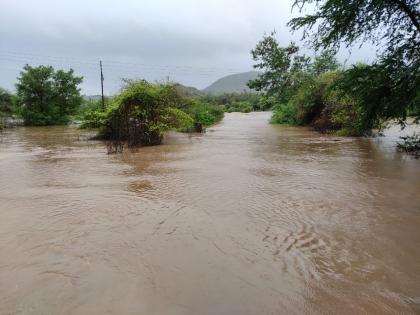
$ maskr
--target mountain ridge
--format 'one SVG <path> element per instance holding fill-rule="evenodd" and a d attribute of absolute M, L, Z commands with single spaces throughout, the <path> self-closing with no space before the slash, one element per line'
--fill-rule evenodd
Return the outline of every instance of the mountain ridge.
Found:
<path fill-rule="evenodd" d="M 247 92 L 245 93 L 256 92 L 247 86 L 247 82 L 251 80 L 255 80 L 259 75 L 260 73 L 256 71 L 249 71 L 247 72 L 239 73 L 226 76 L 219 79 L 214 82 L 207 87 L 202 90 L 204 93 L 218 95 L 226 93 L 240 93 Z"/>

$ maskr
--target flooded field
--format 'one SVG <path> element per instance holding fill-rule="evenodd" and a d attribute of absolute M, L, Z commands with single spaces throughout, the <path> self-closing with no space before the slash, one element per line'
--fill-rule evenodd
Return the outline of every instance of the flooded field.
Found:
<path fill-rule="evenodd" d="M 3 131 L 0 137 L 0 314 L 298 314 L 420 314 L 420 161 L 396 152 L 390 137 L 372 139 L 338 138 L 318 134 L 308 129 L 268 125 L 269 113 L 233 114 L 201 135 L 169 134 L 166 144 L 108 156 L 106 146 L 100 142 L 87 140 L 91 133 L 70 127 L 20 128 Z"/>

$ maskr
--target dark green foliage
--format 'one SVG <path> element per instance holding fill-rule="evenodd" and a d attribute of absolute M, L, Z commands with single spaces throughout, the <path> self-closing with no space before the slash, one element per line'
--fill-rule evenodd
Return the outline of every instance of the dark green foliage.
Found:
<path fill-rule="evenodd" d="M 310 125 L 320 132 L 336 133 L 340 135 L 353 136 L 360 136 L 366 132 L 366 126 L 363 125 L 363 113 L 360 108 L 356 99 L 352 98 L 341 90 L 337 84 L 338 80 L 345 74 L 341 71 L 330 71 L 317 76 L 309 77 L 297 90 L 290 100 L 285 104 L 278 105 L 273 109 L 272 123 L 304 125 Z"/>
<path fill-rule="evenodd" d="M 224 111 L 220 106 L 201 102 L 187 98 L 180 94 L 178 86 L 171 84 L 153 84 L 146 81 L 133 81 L 125 80 L 126 85 L 120 94 L 113 98 L 107 107 L 105 112 L 93 108 L 87 111 L 80 127 L 100 127 L 98 138 L 110 140 L 116 150 L 122 149 L 124 142 L 131 146 L 143 146 L 160 144 L 165 133 L 169 130 L 173 130 L 185 132 L 196 131 L 202 131 L 203 127 L 212 125 L 222 119 Z"/>
<path fill-rule="evenodd" d="M 342 82 L 342 88 L 360 100 L 360 104 L 365 112 L 365 126 L 374 126 L 378 121 L 393 118 L 403 121 L 406 117 L 407 112 L 419 113 L 420 104 L 420 0 L 295 0 L 295 6 L 302 7 L 315 4 L 314 13 L 293 19 L 288 23 L 293 30 L 304 29 L 304 37 L 309 38 L 315 48 L 320 48 L 336 50 L 343 44 L 349 45 L 371 41 L 379 47 L 380 58 L 373 64 L 369 66 L 357 66 L 347 70 Z"/>
<path fill-rule="evenodd" d="M 310 6 L 315 4 L 315 13 L 292 19 L 289 23 L 293 31 L 303 28 L 305 36 L 313 35 L 311 39 L 316 48 L 329 48 L 338 49 L 341 43 L 350 45 L 356 42 L 369 40 L 379 44 L 385 43 L 386 54 L 396 50 L 405 50 L 407 59 L 413 60 L 414 55 L 418 55 L 420 35 L 420 2 L 416 0 L 295 0 L 294 5 L 302 9 L 306 5 Z"/>
<path fill-rule="evenodd" d="M 272 123 L 296 125 L 310 125 L 322 132 L 335 132 L 342 135 L 362 135 L 370 128 L 377 125 L 374 121 L 369 126 L 365 113 L 360 106 L 361 102 L 359 98 L 346 91 L 342 83 L 339 87 L 339 82 L 344 81 L 343 77 L 347 77 L 347 73 L 342 70 L 338 70 L 340 67 L 332 51 L 324 51 L 312 60 L 305 56 L 299 54 L 299 48 L 293 44 L 285 48 L 281 48 L 272 34 L 263 38 L 252 53 L 255 60 L 261 62 L 255 66 L 266 71 L 257 79 L 249 84 L 257 85 L 259 90 L 265 92 L 265 96 L 261 98 L 260 103 L 269 103 L 273 109 Z"/>
<path fill-rule="evenodd" d="M 367 125 L 374 125 L 380 121 L 396 118 L 402 122 L 406 120 L 407 110 L 411 110 L 413 114 L 420 111 L 420 72 L 412 73 L 407 65 L 396 60 L 391 61 L 387 59 L 371 65 L 357 65 L 347 70 L 340 83 L 343 89 L 361 101 L 361 104 L 366 112 Z"/>
<path fill-rule="evenodd" d="M 16 85 L 17 93 L 17 102 L 20 113 L 24 119 L 26 125 L 46 125 L 65 124 L 69 122 L 70 116 L 74 114 L 81 103 L 82 99 L 78 85 L 82 82 L 82 78 L 74 76 L 74 72 L 71 68 L 68 72 L 61 70 L 55 71 L 51 66 L 45 66 L 33 67 L 26 65 L 21 73 Z"/>

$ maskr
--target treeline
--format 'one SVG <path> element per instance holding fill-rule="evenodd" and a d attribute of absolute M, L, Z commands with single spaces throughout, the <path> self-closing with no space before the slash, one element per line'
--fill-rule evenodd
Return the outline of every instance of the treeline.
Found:
<path fill-rule="evenodd" d="M 381 129 L 386 122 L 391 119 L 398 119 L 403 125 L 408 115 L 420 117 L 420 107 L 419 76 L 398 78 L 389 68 L 374 64 L 356 64 L 346 69 L 338 63 L 333 51 L 322 51 L 317 57 L 312 58 L 300 53 L 300 48 L 293 43 L 286 47 L 281 47 L 273 33 L 264 37 L 252 52 L 254 60 L 260 62 L 255 66 L 263 71 L 259 78 L 248 83 L 250 87 L 265 92 L 265 98 L 270 98 L 274 101 L 272 123 L 311 126 L 320 132 L 331 133 L 347 136 L 359 136 L 368 134 L 374 129 Z"/>
<path fill-rule="evenodd" d="M 196 95 L 189 93 L 188 88 L 174 82 L 160 83 L 150 83 L 143 81 L 124 80 L 121 92 L 113 97 L 106 97 L 104 107 L 100 100 L 86 100 L 81 96 L 79 87 L 82 82 L 83 78 L 75 75 L 73 71 L 56 70 L 49 66 L 43 66 L 33 67 L 27 64 L 21 72 L 16 84 L 16 95 L 0 88 L 0 116 L 22 118 L 25 125 L 31 126 L 61 125 L 79 121 L 82 128 L 101 128 L 100 135 L 109 137 L 110 123 L 116 116 L 116 110 L 125 110 L 123 106 L 128 106 L 124 96 L 130 93 L 134 93 L 131 106 L 137 110 L 150 111 L 152 116 L 160 121 L 152 123 L 150 119 L 146 118 L 146 123 L 155 124 L 163 132 L 169 129 L 174 129 L 180 131 L 203 131 L 206 127 L 216 123 L 223 117 L 223 113 L 235 111 L 248 112 L 254 110 L 264 110 L 269 108 L 266 102 L 262 102 L 259 95 L 250 93 L 240 94 L 229 94 L 216 96 L 204 95 Z M 165 108 L 165 115 L 160 112 L 154 112 L 153 108 L 158 106 Z M 136 113 L 130 111 L 129 115 L 137 116 Z M 171 112 L 170 120 L 166 115 Z M 144 145 L 148 142 L 143 139 Z M 138 91 L 136 95 L 133 91 Z"/>
<path fill-rule="evenodd" d="M 318 52 L 318 57 L 312 59 L 300 53 L 299 47 L 292 43 L 286 47 L 280 47 L 273 33 L 263 38 L 252 52 L 253 59 L 256 61 L 255 68 L 262 72 L 259 78 L 249 83 L 249 87 L 257 90 L 275 100 L 274 113 L 271 122 L 298 125 L 309 125 L 320 131 L 352 136 L 358 136 L 370 133 L 371 129 L 380 128 L 386 121 L 397 120 L 404 126 L 407 115 L 412 115 L 417 123 L 420 117 L 420 8 L 418 0 L 384 1 L 361 1 L 321 0 L 316 2 L 310 14 L 295 18 L 288 23 L 292 30 L 304 30 L 304 38 Z M 338 64 L 334 56 L 340 47 L 347 46 L 368 40 L 378 47 L 378 58 L 370 64 L 357 64 L 346 68 Z M 301 10 L 314 4 L 312 0 L 296 0 L 293 5 Z"/>
<path fill-rule="evenodd" d="M 226 112 L 239 112 L 248 113 L 252 111 L 266 111 L 271 109 L 274 104 L 270 98 L 265 97 L 260 94 L 256 93 L 249 93 L 246 92 L 242 93 L 227 93 L 219 95 L 208 94 L 200 98 L 204 101 L 212 104 L 216 104 L 224 106 Z"/>

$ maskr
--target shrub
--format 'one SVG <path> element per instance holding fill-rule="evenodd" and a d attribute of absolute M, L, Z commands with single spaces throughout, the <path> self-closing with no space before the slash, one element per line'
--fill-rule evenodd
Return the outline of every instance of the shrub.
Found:
<path fill-rule="evenodd" d="M 275 106 L 271 123 L 303 125 L 309 125 L 318 131 L 326 133 L 334 133 L 344 136 L 361 136 L 369 130 L 369 126 L 365 124 L 365 114 L 357 98 L 346 93 L 338 84 L 344 75 L 347 75 L 342 71 L 332 71 L 316 76 L 308 76 L 293 96 L 288 103 Z"/>
<path fill-rule="evenodd" d="M 253 109 L 253 108 L 250 102 L 246 101 L 240 101 L 238 102 L 234 102 L 230 104 L 226 105 L 226 111 L 229 112 L 237 112 L 248 113 L 252 111 Z"/>
<path fill-rule="evenodd" d="M 420 157 L 420 134 L 416 133 L 412 134 L 414 135 L 409 136 L 399 137 L 404 141 L 401 143 L 397 143 L 397 150 L 402 151 L 412 155 L 416 157 L 416 158 Z"/>
<path fill-rule="evenodd" d="M 218 122 L 222 119 L 224 115 L 224 111 L 222 106 L 206 103 L 201 101 L 195 100 L 190 103 L 189 107 L 185 108 L 185 111 L 193 118 L 195 125 L 200 125 L 204 127 L 210 126 Z"/>
<path fill-rule="evenodd" d="M 175 130 L 181 132 L 188 132 L 194 130 L 194 126 L 195 124 L 194 120 L 190 115 L 179 109 L 175 108 L 167 108 L 163 120 L 170 129 Z"/>
<path fill-rule="evenodd" d="M 273 114 L 271 118 L 270 122 L 274 124 L 284 124 L 295 125 L 298 123 L 297 120 L 297 108 L 293 102 L 289 101 L 289 103 L 276 105 L 273 109 Z"/>
<path fill-rule="evenodd" d="M 93 109 L 86 112 L 81 127 L 100 127 L 98 138 L 109 140 L 119 149 L 121 143 L 126 143 L 130 146 L 143 146 L 160 144 L 165 133 L 169 130 L 175 130 L 185 132 L 194 131 L 201 131 L 202 127 L 211 125 L 219 121 L 223 116 L 223 110 L 221 106 L 205 103 L 195 100 L 187 99 L 180 95 L 174 84 L 152 84 L 145 81 L 125 81 L 127 85 L 108 105 L 105 112 Z"/>
<path fill-rule="evenodd" d="M 83 117 L 81 124 L 80 123 L 80 128 L 84 129 L 87 128 L 99 128 L 104 125 L 107 116 L 106 113 L 101 110 L 97 110 L 91 109 L 86 112 Z"/>
<path fill-rule="evenodd" d="M 105 114 L 105 118 L 99 134 L 100 138 L 111 140 L 117 142 L 125 141 L 130 146 L 139 146 L 160 144 L 166 131 L 171 128 L 168 123 L 168 115 L 167 108 L 179 105 L 181 98 L 171 86 L 160 84 L 151 84 L 145 81 L 138 82 L 130 82 L 121 93 L 116 97 L 108 108 Z"/>

